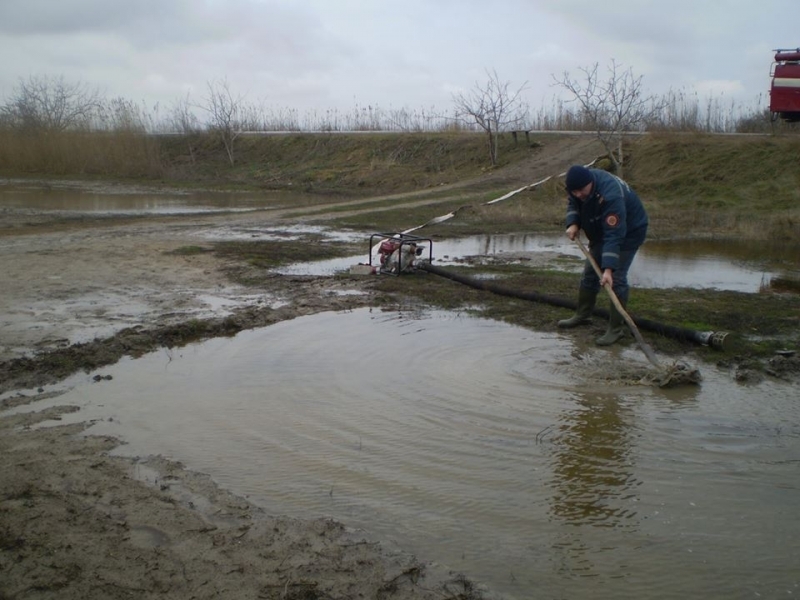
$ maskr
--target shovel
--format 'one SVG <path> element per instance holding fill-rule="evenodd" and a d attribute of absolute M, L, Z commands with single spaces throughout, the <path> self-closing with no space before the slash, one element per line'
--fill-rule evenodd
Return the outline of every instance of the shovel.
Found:
<path fill-rule="evenodd" d="M 651 347 L 646 343 L 633 320 L 623 307 L 620 301 L 610 285 L 604 285 L 604 287 L 614 305 L 626 322 L 640 347 L 649 361 L 658 369 L 662 369 Z M 594 269 L 598 277 L 602 279 L 602 273 L 598 264 L 577 235 L 575 241 L 585 256 L 590 262 Z"/>
<path fill-rule="evenodd" d="M 633 320 L 623 307 L 611 286 L 606 285 L 604 287 L 614 305 L 627 323 L 637 342 L 647 358 L 659 371 L 658 375 L 651 378 L 651 382 L 656 384 L 660 387 L 672 387 L 683 384 L 699 384 L 702 378 L 700 371 L 685 363 L 677 362 L 665 369 L 658 361 L 651 347 L 645 342 Z M 599 278 L 603 278 L 599 266 L 577 235 L 575 241 L 585 256 L 590 262 Z"/>

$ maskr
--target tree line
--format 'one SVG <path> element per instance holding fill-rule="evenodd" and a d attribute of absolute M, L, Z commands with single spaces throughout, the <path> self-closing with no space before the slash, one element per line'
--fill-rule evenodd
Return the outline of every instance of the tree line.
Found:
<path fill-rule="evenodd" d="M 696 93 L 673 91 L 661 96 L 646 93 L 642 77 L 613 60 L 601 71 L 599 63 L 579 68 L 577 76 L 566 72 L 551 81 L 562 94 L 551 106 L 532 111 L 522 98 L 527 83 L 517 86 L 501 79 L 495 70 L 487 70 L 485 80 L 476 82 L 470 90 L 454 94 L 450 110 L 422 109 L 382 109 L 376 106 L 357 106 L 351 111 L 330 110 L 301 112 L 290 108 L 273 109 L 235 92 L 225 79 L 209 81 L 199 99 L 187 95 L 167 106 L 147 106 L 121 97 L 107 98 L 97 88 L 82 82 L 69 82 L 62 77 L 34 76 L 20 80 L 0 106 L 0 129 L 34 135 L 70 132 L 123 132 L 145 134 L 210 134 L 218 138 L 231 164 L 235 163 L 235 144 L 240 135 L 256 132 L 303 131 L 477 131 L 486 134 L 489 161 L 494 166 L 498 160 L 498 135 L 510 131 L 594 131 L 615 164 L 623 161 L 621 141 L 626 133 L 650 131 L 693 131 L 714 133 L 796 131 L 794 126 L 772 121 L 767 109 L 740 107 L 714 97 L 701 100 Z"/>

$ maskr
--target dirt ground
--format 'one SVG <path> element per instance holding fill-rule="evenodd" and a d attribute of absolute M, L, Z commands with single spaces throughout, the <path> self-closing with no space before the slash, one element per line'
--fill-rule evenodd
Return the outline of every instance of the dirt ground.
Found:
<path fill-rule="evenodd" d="M 208 478 L 183 470 L 180 465 L 153 458 L 140 463 L 107 455 L 118 443 L 110 438 L 80 435 L 83 426 L 35 428 L 38 421 L 56 419 L 68 406 L 47 411 L 0 417 L 0 484 L 0 598 L 246 598 L 324 599 L 329 598 L 395 598 L 404 599 L 479 598 L 488 596 L 465 578 L 432 563 L 425 563 L 327 519 L 308 521 L 272 516 L 217 488 Z"/>

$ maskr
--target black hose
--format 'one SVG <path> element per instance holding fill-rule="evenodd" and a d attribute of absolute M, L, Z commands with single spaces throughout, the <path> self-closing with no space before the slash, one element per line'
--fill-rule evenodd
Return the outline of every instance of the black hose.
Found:
<path fill-rule="evenodd" d="M 480 290 L 485 290 L 500 295 L 549 304 L 555 306 L 574 310 L 578 307 L 576 302 L 558 297 L 543 294 L 536 292 L 514 290 L 490 281 L 477 279 L 454 273 L 426 262 L 420 262 L 415 265 L 417 269 L 426 271 Z M 681 341 L 686 341 L 723 350 L 729 338 L 728 332 L 705 332 L 663 324 L 648 319 L 638 318 L 631 315 L 632 320 L 640 328 Z M 608 319 L 610 311 L 600 308 L 595 308 L 592 314 Z"/>

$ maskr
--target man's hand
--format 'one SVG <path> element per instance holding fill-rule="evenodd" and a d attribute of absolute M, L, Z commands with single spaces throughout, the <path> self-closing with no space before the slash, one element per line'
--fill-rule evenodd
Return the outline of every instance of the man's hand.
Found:
<path fill-rule="evenodd" d="M 576 224 L 571 224 L 566 230 L 566 234 L 568 238 L 573 242 L 576 238 L 578 234 L 579 230 L 579 226 Z"/>
<path fill-rule="evenodd" d="M 607 286 L 609 289 L 613 287 L 613 271 L 610 269 L 605 269 L 602 274 L 602 277 L 600 281 L 601 286 Z"/>

